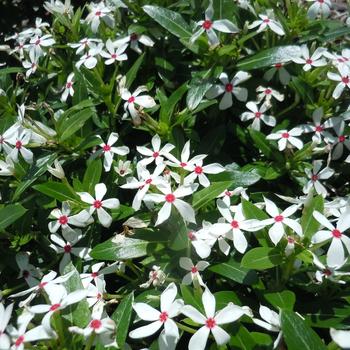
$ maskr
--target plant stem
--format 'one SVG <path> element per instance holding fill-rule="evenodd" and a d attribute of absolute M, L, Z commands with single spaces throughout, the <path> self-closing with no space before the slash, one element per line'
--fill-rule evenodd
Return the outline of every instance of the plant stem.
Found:
<path fill-rule="evenodd" d="M 197 332 L 198 331 L 194 329 L 184 325 L 178 322 L 176 322 L 177 326 L 181 329 L 189 333 L 193 334 Z"/>
<path fill-rule="evenodd" d="M 90 350 L 94 342 L 96 335 L 96 334 L 94 331 L 90 336 L 85 346 L 84 350 Z"/>

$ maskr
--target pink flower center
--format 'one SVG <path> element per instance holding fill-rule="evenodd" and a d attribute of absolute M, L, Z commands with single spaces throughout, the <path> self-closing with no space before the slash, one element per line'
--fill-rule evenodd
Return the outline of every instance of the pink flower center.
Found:
<path fill-rule="evenodd" d="M 68 89 L 70 89 L 72 86 L 73 85 L 72 82 L 67 82 L 66 87 Z"/>
<path fill-rule="evenodd" d="M 269 89 L 265 89 L 264 93 L 267 95 L 271 94 L 272 92 L 272 90 L 268 88 Z"/>
<path fill-rule="evenodd" d="M 20 337 L 19 336 L 15 342 L 15 346 L 18 347 L 24 342 L 24 337 L 22 334 Z"/>
<path fill-rule="evenodd" d="M 262 21 L 265 23 L 269 23 L 270 21 L 271 20 L 267 18 Z"/>
<path fill-rule="evenodd" d="M 97 17 L 101 16 L 102 12 L 101 14 L 101 11 L 96 11 L 95 14 Z"/>
<path fill-rule="evenodd" d="M 225 91 L 228 92 L 232 92 L 233 90 L 233 84 L 229 83 L 225 85 Z"/>
<path fill-rule="evenodd" d="M 276 222 L 282 222 L 284 219 L 285 218 L 281 215 L 277 215 L 277 217 L 276 215 L 274 219 L 275 221 Z"/>
<path fill-rule="evenodd" d="M 17 149 L 21 149 L 22 145 L 22 142 L 18 140 L 17 139 L 15 146 Z"/>
<path fill-rule="evenodd" d="M 32 63 L 31 66 L 32 70 L 33 69 L 36 67 L 36 63 Z"/>
<path fill-rule="evenodd" d="M 102 206 L 102 202 L 99 200 L 95 200 L 93 204 L 93 207 L 97 209 L 101 208 Z"/>
<path fill-rule="evenodd" d="M 290 244 L 294 244 L 295 242 L 294 238 L 289 236 L 287 239 L 288 243 Z"/>
<path fill-rule="evenodd" d="M 208 318 L 205 323 L 206 327 L 210 328 L 208 329 L 213 329 L 216 325 L 216 320 L 215 322 L 214 318 Z"/>
<path fill-rule="evenodd" d="M 135 98 L 136 97 L 132 96 L 128 99 L 128 103 L 134 103 L 135 99 Z"/>
<path fill-rule="evenodd" d="M 150 184 L 152 181 L 152 179 L 150 178 L 145 181 L 146 184 Z"/>
<path fill-rule="evenodd" d="M 345 76 L 347 77 L 342 77 L 342 82 L 345 84 L 349 84 L 350 80 L 349 76 Z"/>
<path fill-rule="evenodd" d="M 3 144 L 5 140 L 3 137 L 0 137 L 0 144 Z"/>
<path fill-rule="evenodd" d="M 155 158 L 157 158 L 159 156 L 159 152 L 154 152 L 152 156 Z"/>
<path fill-rule="evenodd" d="M 58 303 L 56 304 L 51 305 L 50 310 L 51 311 L 55 311 L 62 305 Z"/>
<path fill-rule="evenodd" d="M 117 57 L 117 53 L 116 55 L 115 53 L 110 56 L 114 59 L 118 58 Z"/>
<path fill-rule="evenodd" d="M 201 174 L 203 172 L 203 168 L 200 166 L 196 166 L 194 170 L 195 173 L 197 174 Z"/>
<path fill-rule="evenodd" d="M 152 270 L 151 275 L 152 280 L 154 280 L 158 278 L 158 274 L 157 271 L 153 271 Z"/>
<path fill-rule="evenodd" d="M 324 3 L 324 0 L 318 0 L 319 3 L 322 4 Z"/>
<path fill-rule="evenodd" d="M 174 202 L 176 198 L 175 198 L 174 194 L 170 193 L 171 194 L 167 194 L 165 197 L 166 202 L 170 203 Z"/>
<path fill-rule="evenodd" d="M 101 299 L 102 296 L 101 293 L 97 293 L 97 297 L 96 295 L 97 299 Z"/>
<path fill-rule="evenodd" d="M 338 229 L 334 229 L 332 232 L 333 237 L 336 238 L 341 238 L 342 234 Z"/>
<path fill-rule="evenodd" d="M 90 328 L 91 328 L 95 330 L 99 329 L 101 327 L 102 323 L 100 320 L 96 319 L 95 319 L 91 321 L 90 324 Z"/>
<path fill-rule="evenodd" d="M 103 146 L 103 151 L 106 152 L 110 151 L 111 150 L 111 146 L 107 144 Z"/>
<path fill-rule="evenodd" d="M 68 217 L 65 215 L 63 215 L 59 217 L 59 220 L 58 220 L 61 225 L 66 225 L 68 222 Z"/>
<path fill-rule="evenodd" d="M 168 313 L 166 312 L 161 312 L 159 316 L 159 320 L 163 323 L 167 321 L 168 317 Z"/>
<path fill-rule="evenodd" d="M 25 270 L 24 269 L 22 273 L 23 275 L 23 276 L 25 279 L 29 277 L 30 275 L 29 271 Z"/>
<path fill-rule="evenodd" d="M 197 273 L 198 271 L 197 267 L 195 266 L 194 265 L 191 269 L 192 274 L 193 273 Z"/>
<path fill-rule="evenodd" d="M 321 125 L 317 125 L 315 128 L 315 131 L 318 132 L 322 132 L 323 131 L 323 127 Z"/>
<path fill-rule="evenodd" d="M 40 288 L 38 289 L 42 289 L 49 283 L 46 282 L 43 282 L 39 283 L 38 287 Z"/>
<path fill-rule="evenodd" d="M 180 166 L 183 167 L 187 166 L 187 163 L 183 162 L 182 163 L 181 161 Z"/>
<path fill-rule="evenodd" d="M 125 170 L 122 169 L 118 172 L 122 175 L 125 173 Z"/>
<path fill-rule="evenodd" d="M 232 193 L 231 192 L 227 190 L 226 192 L 225 190 L 225 195 L 229 197 L 233 196 L 232 195 Z"/>
<path fill-rule="evenodd" d="M 338 137 L 339 142 L 344 142 L 345 141 L 345 137 L 346 136 L 342 135 Z"/>
<path fill-rule="evenodd" d="M 318 175 L 314 174 L 311 176 L 311 180 L 314 182 L 318 180 L 319 179 Z"/>
<path fill-rule="evenodd" d="M 66 244 L 68 245 L 65 245 L 63 249 L 64 249 L 65 253 L 70 253 L 72 248 L 70 244 Z"/>
<path fill-rule="evenodd" d="M 326 268 L 326 269 L 323 270 L 323 274 L 328 277 L 332 275 L 332 274 L 331 270 L 330 270 Z"/>
<path fill-rule="evenodd" d="M 276 69 L 278 69 L 282 68 L 282 64 L 280 63 L 276 63 L 275 66 Z"/>
<path fill-rule="evenodd" d="M 239 224 L 238 221 L 234 220 L 231 222 L 231 227 L 234 228 L 239 228 Z"/>
<path fill-rule="evenodd" d="M 282 132 L 282 138 L 284 138 L 288 139 L 289 137 L 289 133 L 288 132 L 284 132 L 283 134 Z"/>
<path fill-rule="evenodd" d="M 97 272 L 92 272 L 91 275 L 92 278 L 94 278 L 98 277 L 99 273 Z"/>
<path fill-rule="evenodd" d="M 310 58 L 308 59 L 306 59 L 306 63 L 311 65 L 313 62 Z"/>
<path fill-rule="evenodd" d="M 138 35 L 136 33 L 132 33 L 130 36 L 130 40 L 132 41 L 136 41 L 138 39 Z"/>
<path fill-rule="evenodd" d="M 41 41 L 42 40 L 38 39 L 35 41 L 35 45 L 40 45 Z"/>
<path fill-rule="evenodd" d="M 194 241 L 196 238 L 193 232 L 190 231 L 188 234 L 188 239 L 192 241 Z"/>
<path fill-rule="evenodd" d="M 256 112 L 255 115 L 255 116 L 258 120 L 261 116 L 263 114 L 260 112 Z"/>
<path fill-rule="evenodd" d="M 212 22 L 209 20 L 205 20 L 202 25 L 202 26 L 205 30 L 209 30 L 212 26 Z"/>

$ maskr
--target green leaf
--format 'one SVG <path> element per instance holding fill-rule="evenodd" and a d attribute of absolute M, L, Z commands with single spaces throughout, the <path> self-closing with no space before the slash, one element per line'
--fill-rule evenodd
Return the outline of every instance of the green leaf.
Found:
<path fill-rule="evenodd" d="M 237 325 L 232 333 L 232 335 L 229 343 L 230 345 L 233 349 L 248 350 L 252 350 L 257 349 L 256 344 L 253 337 L 245 327 L 241 325 Z"/>
<path fill-rule="evenodd" d="M 62 202 L 68 200 L 72 201 L 76 201 L 79 199 L 76 194 L 69 186 L 64 183 L 54 182 L 55 181 L 50 181 L 43 184 L 41 184 L 33 186 L 34 189 L 50 197 L 58 200 Z"/>
<path fill-rule="evenodd" d="M 269 216 L 261 209 L 256 206 L 252 203 L 244 199 L 242 199 L 242 206 L 244 215 L 246 218 L 247 219 L 251 219 L 264 220 L 269 218 Z"/>
<path fill-rule="evenodd" d="M 119 234 L 115 236 L 115 237 L 97 245 L 93 248 L 90 254 L 91 257 L 97 260 L 109 260 L 113 261 L 118 260 L 124 260 L 136 258 L 148 255 L 148 249 L 152 243 L 144 240 L 132 238 L 125 237 L 124 235 Z"/>
<path fill-rule="evenodd" d="M 0 76 L 3 75 L 15 73 L 19 73 L 24 71 L 24 68 L 22 67 L 10 67 L 6 68 L 0 69 Z"/>
<path fill-rule="evenodd" d="M 224 181 L 220 182 L 213 182 L 210 186 L 199 191 L 194 194 L 193 197 L 192 205 L 195 210 L 197 210 L 205 206 L 227 189 L 231 186 L 232 186 L 232 181 Z"/>
<path fill-rule="evenodd" d="M 64 309 L 62 316 L 65 320 L 66 319 L 76 326 L 83 328 L 86 327 L 90 320 L 90 316 L 91 316 L 88 303 L 85 298 L 78 303 L 71 305 Z M 71 262 L 64 268 L 63 275 L 74 271 L 72 275 L 64 284 L 66 288 L 68 293 L 70 293 L 77 290 L 84 289 L 81 280 L 80 276 L 78 272 L 74 266 L 72 262 Z"/>
<path fill-rule="evenodd" d="M 180 14 L 171 10 L 156 6 L 147 5 L 143 6 L 143 10 L 152 18 L 163 27 L 171 33 L 179 38 L 190 38 L 192 34 L 189 26 Z"/>
<path fill-rule="evenodd" d="M 125 343 L 127 336 L 132 313 L 132 306 L 134 299 L 134 293 L 132 292 L 126 296 L 124 296 L 121 302 L 118 307 L 114 312 L 111 317 L 115 321 L 117 330 L 116 333 L 116 341 L 118 345 L 118 348 L 124 348 Z"/>
<path fill-rule="evenodd" d="M 185 304 L 194 306 L 197 310 L 203 310 L 203 308 L 200 296 L 193 293 L 192 288 L 186 285 L 182 284 L 180 284 L 181 294 Z"/>
<path fill-rule="evenodd" d="M 292 310 L 294 306 L 296 299 L 295 295 L 292 291 L 286 290 L 280 292 L 266 293 L 264 294 L 264 298 L 272 305 L 277 309 L 279 308 L 284 309 Z"/>
<path fill-rule="evenodd" d="M 241 266 L 240 263 L 231 258 L 226 262 L 210 266 L 209 270 L 236 282 L 242 284 L 250 285 L 256 283 L 258 279 L 256 272 L 252 270 L 247 269 Z"/>
<path fill-rule="evenodd" d="M 7 227 L 16 221 L 26 213 L 27 209 L 22 206 L 23 205 L 17 204 L 10 204 L 0 209 L 0 231 L 2 231 Z"/>
<path fill-rule="evenodd" d="M 204 82 L 199 82 L 195 85 L 191 85 L 187 94 L 187 96 L 186 100 L 187 106 L 191 111 L 197 108 L 198 104 L 199 105 L 206 93 L 208 91 L 212 84 L 208 81 L 202 81 Z"/>
<path fill-rule="evenodd" d="M 102 163 L 101 159 L 95 159 L 97 160 L 93 160 L 89 163 L 84 175 L 83 181 L 83 185 L 86 191 L 90 193 L 93 193 L 96 184 L 98 184 L 100 180 L 102 172 Z"/>
<path fill-rule="evenodd" d="M 138 72 L 144 59 L 145 53 L 143 53 L 135 62 L 130 69 L 126 74 L 126 83 L 125 85 L 128 90 L 136 78 Z"/>
<path fill-rule="evenodd" d="M 243 70 L 250 70 L 268 67 L 273 65 L 277 63 L 281 63 L 290 62 L 291 58 L 297 56 L 300 52 L 300 47 L 295 45 L 291 45 L 289 46 L 282 46 L 271 48 L 264 50 L 260 51 L 256 54 L 240 61 L 237 65 L 237 68 Z"/>
<path fill-rule="evenodd" d="M 286 310 L 282 310 L 281 319 L 283 336 L 289 350 L 325 350 L 326 347 L 320 338 L 314 330 L 307 325 L 303 319 L 292 311 Z"/>
<path fill-rule="evenodd" d="M 231 180 L 231 186 L 236 187 L 234 188 L 241 187 L 247 187 L 255 183 L 260 180 L 260 176 L 254 169 L 247 171 L 245 171 L 234 169 L 229 165 L 225 167 L 226 171 L 216 175 L 212 175 L 212 179 L 216 181 L 222 181 L 227 180 L 225 181 Z"/>
<path fill-rule="evenodd" d="M 275 248 L 263 247 L 259 247 L 250 250 L 244 255 L 241 262 L 241 266 L 250 269 L 263 270 L 268 269 L 281 264 L 283 261 L 283 257 L 280 252 Z"/>
<path fill-rule="evenodd" d="M 316 195 L 318 196 L 313 197 L 311 201 L 306 203 L 304 207 L 303 212 L 301 219 L 301 224 L 303 231 L 304 237 L 309 240 L 311 239 L 312 235 L 314 235 L 317 231 L 320 225 L 320 223 L 313 217 L 313 213 L 314 211 L 318 211 L 323 214 L 324 206 L 324 200 L 322 196 L 320 195 Z"/>

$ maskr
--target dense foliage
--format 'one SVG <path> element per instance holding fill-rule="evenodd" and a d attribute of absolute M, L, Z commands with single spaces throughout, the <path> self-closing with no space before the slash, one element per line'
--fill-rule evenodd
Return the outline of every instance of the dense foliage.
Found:
<path fill-rule="evenodd" d="M 0 243 L 0 350 L 29 348 L 48 349 L 237 349 L 329 349 L 350 348 L 350 264 L 350 211 L 349 190 L 350 168 L 350 77 L 349 20 L 331 0 L 286 1 L 264 0 L 178 0 L 108 0 L 74 8 L 69 1 L 44 1 L 44 10 L 51 14 L 50 23 L 37 17 L 29 27 L 7 37 L 1 47 L 10 57 L 0 70 L 0 172 L 1 178 Z"/>

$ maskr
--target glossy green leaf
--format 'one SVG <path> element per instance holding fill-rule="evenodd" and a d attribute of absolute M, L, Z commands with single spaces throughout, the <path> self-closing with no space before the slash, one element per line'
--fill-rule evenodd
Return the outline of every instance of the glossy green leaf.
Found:
<path fill-rule="evenodd" d="M 301 224 L 303 231 L 304 237 L 309 240 L 310 240 L 312 236 L 316 233 L 320 226 L 320 224 L 313 216 L 313 212 L 316 211 L 323 213 L 324 205 L 324 200 L 322 196 L 320 195 L 316 195 L 318 196 L 313 197 L 311 201 L 306 203 L 304 207 L 303 212 L 301 219 Z"/>
<path fill-rule="evenodd" d="M 292 57 L 297 57 L 300 52 L 300 47 L 295 45 L 291 45 L 289 46 L 283 46 L 271 48 L 259 51 L 259 53 L 244 59 L 238 62 L 237 68 L 241 70 L 247 71 L 255 69 L 263 68 L 271 66 L 277 63 L 282 63 L 289 62 Z"/>
<path fill-rule="evenodd" d="M 41 184 L 33 186 L 34 189 L 50 197 L 58 200 L 62 202 L 65 201 L 71 200 L 72 201 L 76 201 L 80 198 L 77 195 L 67 184 L 58 182 L 50 181 L 43 184 Z"/>
<path fill-rule="evenodd" d="M 136 78 L 138 72 L 143 62 L 145 55 L 145 53 L 143 53 L 135 62 L 126 74 L 126 82 L 125 86 L 129 89 Z"/>
<path fill-rule="evenodd" d="M 199 82 L 195 85 L 191 85 L 187 94 L 186 103 L 187 103 L 187 107 L 192 111 L 197 108 L 197 107 L 203 99 L 206 93 L 212 85 L 211 83 L 207 81 L 202 81 L 204 82 Z"/>
<path fill-rule="evenodd" d="M 279 308 L 284 309 L 292 310 L 294 306 L 296 299 L 295 295 L 292 291 L 288 290 L 283 290 L 285 291 L 278 292 L 266 293 L 264 294 L 264 298 L 272 305 L 277 309 Z"/>
<path fill-rule="evenodd" d="M 0 209 L 0 231 L 2 231 L 10 225 L 15 222 L 26 213 L 27 209 L 22 206 L 23 205 L 17 204 L 10 204 Z"/>
<path fill-rule="evenodd" d="M 281 264 L 283 261 L 283 257 L 280 252 L 276 248 L 262 247 L 257 247 L 259 248 L 254 248 L 248 251 L 243 257 L 241 262 L 241 266 L 249 269 L 262 270 L 268 269 Z"/>
<path fill-rule="evenodd" d="M 286 310 L 282 310 L 281 319 L 283 336 L 289 350 L 325 350 L 326 347 L 320 338 L 314 330 L 308 326 L 304 320 L 299 316 L 292 311 Z"/>
<path fill-rule="evenodd" d="M 253 337 L 252 336 L 246 328 L 242 325 L 237 325 L 232 333 L 232 335 L 229 343 L 230 345 L 233 349 L 248 350 L 252 350 L 256 349 L 256 344 Z"/>
<path fill-rule="evenodd" d="M 99 183 L 100 181 L 101 176 L 102 172 L 102 163 L 101 159 L 95 159 L 97 160 L 92 160 L 88 165 L 84 175 L 83 181 L 83 185 L 86 191 L 92 194 L 94 193 L 94 191 L 95 185 Z"/>

